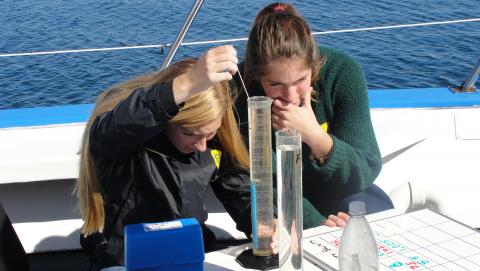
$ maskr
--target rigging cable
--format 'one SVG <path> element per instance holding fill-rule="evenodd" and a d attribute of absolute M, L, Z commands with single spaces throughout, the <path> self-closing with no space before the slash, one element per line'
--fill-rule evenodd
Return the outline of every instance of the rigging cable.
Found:
<path fill-rule="evenodd" d="M 0 57 L 12 57 L 23 56 L 42 55 L 65 54 L 69 53 L 92 52 L 106 51 L 123 50 L 133 49 L 160 48 L 169 47 L 173 44 L 165 44 L 141 45 L 136 46 L 114 47 L 100 48 L 78 49 L 51 51 L 26 52 L 24 53 L 0 53 Z M 476 22 L 480 21 L 480 18 L 472 18 L 470 19 L 464 19 L 445 21 L 431 22 L 407 24 L 384 26 L 361 28 L 337 30 L 324 31 L 320 32 L 312 32 L 312 36 L 324 35 L 338 33 L 381 30 L 389 29 L 404 28 L 422 26 L 428 26 L 446 24 L 450 24 L 470 22 Z M 248 40 L 248 38 L 238 38 L 214 40 L 191 42 L 185 42 L 181 43 L 181 46 L 210 44 L 229 43 Z"/>

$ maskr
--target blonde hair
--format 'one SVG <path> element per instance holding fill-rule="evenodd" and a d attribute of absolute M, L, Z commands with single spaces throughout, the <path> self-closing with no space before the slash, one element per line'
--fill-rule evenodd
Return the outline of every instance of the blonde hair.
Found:
<path fill-rule="evenodd" d="M 278 60 L 284 58 L 298 57 L 303 60 L 307 68 L 312 69 L 312 84 L 314 83 L 323 64 L 324 60 L 319 53 L 316 43 L 311 33 L 310 27 L 308 25 L 292 5 L 284 3 L 274 3 L 267 6 L 259 12 L 252 26 L 246 48 L 244 64 L 246 84 L 248 89 L 254 81 L 260 81 L 260 77 L 268 73 L 272 61 Z"/>
<path fill-rule="evenodd" d="M 135 90 L 139 88 L 147 89 L 161 82 L 169 81 L 191 69 L 196 60 L 192 59 L 187 59 L 171 65 L 161 72 L 144 75 L 127 81 L 111 88 L 100 94 L 97 99 L 96 104 L 87 122 L 81 143 L 79 177 L 75 187 L 75 192 L 79 201 L 79 208 L 84 224 L 81 232 L 86 236 L 98 232 L 103 232 L 105 220 L 105 213 L 100 184 L 95 171 L 95 162 L 90 150 L 90 131 L 93 123 L 100 114 L 111 110 L 119 103 L 124 100 Z M 222 116 L 221 126 L 217 132 L 216 137 L 223 148 L 224 153 L 229 161 L 244 169 L 249 170 L 249 157 L 247 149 L 239 131 L 233 109 L 233 99 L 236 94 L 232 92 L 227 81 L 214 84 L 211 88 L 189 98 L 175 117 L 171 119 L 170 123 L 191 128 L 207 125 Z"/>

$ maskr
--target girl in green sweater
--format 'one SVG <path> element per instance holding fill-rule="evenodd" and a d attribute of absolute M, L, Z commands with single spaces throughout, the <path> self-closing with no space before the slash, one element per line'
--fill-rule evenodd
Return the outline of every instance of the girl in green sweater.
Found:
<path fill-rule="evenodd" d="M 382 163 L 370 116 L 367 87 L 365 77 L 359 64 L 346 54 L 330 48 L 317 47 L 308 25 L 291 5 L 282 3 L 274 3 L 261 10 L 254 22 L 248 40 L 244 62 L 240 66 L 240 71 L 244 78 L 250 96 L 266 95 L 274 99 L 272 107 L 272 124 L 275 129 L 297 129 L 301 134 L 303 145 L 303 166 L 304 227 L 308 228 L 324 224 L 332 226 L 344 226 L 346 221 L 349 201 L 361 200 L 366 203 L 368 214 L 393 208 L 391 200 L 374 182 L 381 169 Z M 241 130 L 244 137 L 248 139 L 248 114 L 245 94 L 240 92 L 243 96 L 238 98 L 236 107 L 239 111 Z M 236 75 L 237 88 L 241 88 L 241 83 Z"/>

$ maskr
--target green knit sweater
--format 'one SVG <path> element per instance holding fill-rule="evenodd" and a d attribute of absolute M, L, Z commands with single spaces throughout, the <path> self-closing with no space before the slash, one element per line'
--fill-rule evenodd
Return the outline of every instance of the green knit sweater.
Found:
<path fill-rule="evenodd" d="M 309 159 L 310 149 L 307 145 L 303 144 L 302 154 L 303 158 L 303 184 L 304 206 L 303 212 L 304 228 L 319 226 L 330 213 L 322 213 L 318 211 L 323 209 L 322 203 L 327 199 L 333 200 L 337 197 L 344 197 L 367 189 L 374 181 L 381 169 L 381 157 L 371 122 L 366 81 L 362 69 L 356 61 L 346 54 L 331 48 L 322 47 L 318 49 L 326 61 L 320 71 L 314 88 L 317 92 L 316 101 L 311 102 L 318 121 L 325 129 L 328 125 L 327 131 L 333 139 L 334 145 L 330 158 L 323 165 L 319 165 L 316 160 Z M 248 109 L 245 96 L 237 99 L 236 107 L 239 113 L 241 133 L 248 140 Z M 265 95 L 260 84 L 254 84 L 255 88 L 249 90 L 250 96 Z"/>

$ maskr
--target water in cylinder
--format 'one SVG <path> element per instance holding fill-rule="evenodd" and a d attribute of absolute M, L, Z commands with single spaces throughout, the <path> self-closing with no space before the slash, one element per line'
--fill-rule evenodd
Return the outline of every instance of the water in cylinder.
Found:
<path fill-rule="evenodd" d="M 268 97 L 260 96 L 248 98 L 249 128 L 250 173 L 251 181 L 251 190 L 253 249 L 253 254 L 259 256 L 268 256 L 274 254 L 270 246 L 272 240 L 274 228 L 273 205 L 272 168 L 271 115 L 271 109 L 272 99 Z"/>
<path fill-rule="evenodd" d="M 302 187 L 302 167 L 301 134 L 296 130 L 283 130 L 276 132 L 277 178 L 277 203 L 278 207 L 279 261 L 279 270 L 283 271 L 296 270 L 303 270 L 302 262 L 303 256 L 302 242 L 303 220 Z"/>

